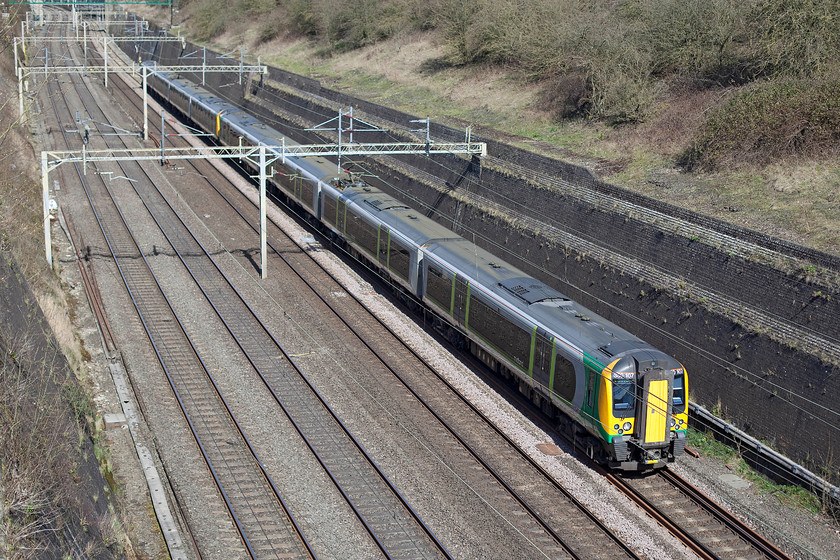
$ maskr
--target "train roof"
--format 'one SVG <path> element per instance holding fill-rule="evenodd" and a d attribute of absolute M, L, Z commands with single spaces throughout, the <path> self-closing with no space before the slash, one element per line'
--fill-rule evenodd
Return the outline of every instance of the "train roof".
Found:
<path fill-rule="evenodd" d="M 157 71 L 150 76 L 163 79 L 170 84 L 170 86 L 187 96 L 191 97 L 203 104 L 208 110 L 214 113 L 225 110 L 229 110 L 235 107 L 227 101 L 217 96 L 208 90 L 195 84 L 188 80 L 183 78 L 178 78 L 176 74 L 165 72 Z M 143 63 L 151 68 L 155 67 L 148 63 Z"/>
<path fill-rule="evenodd" d="M 190 81 L 166 72 L 156 72 L 158 76 L 166 80 L 174 88 L 203 106 L 214 115 L 224 111 L 224 120 L 241 135 L 248 138 L 255 146 L 261 142 L 269 146 L 280 146 L 284 143 L 289 146 L 298 144 L 264 123 L 246 111 L 219 97 L 209 90 Z M 334 174 L 330 168 L 335 166 L 324 158 L 290 158 L 296 166 L 310 173 L 319 180 Z"/>
<path fill-rule="evenodd" d="M 397 231 L 412 242 L 415 246 L 421 247 L 436 239 L 449 239 L 456 240 L 461 238 L 448 229 L 418 212 L 401 201 L 373 187 L 365 185 L 346 187 L 342 194 L 356 205 L 374 216 L 390 228 Z"/>
<path fill-rule="evenodd" d="M 611 357 L 629 350 L 653 349 L 650 345 L 623 329 L 539 280 L 532 277 L 489 252 L 468 241 L 439 240 L 430 244 L 425 251 L 436 259 L 444 262 L 457 273 L 465 276 L 476 282 L 503 301 L 510 308 L 530 317 L 547 330 L 559 335 L 599 361 L 607 361 Z"/>
<path fill-rule="evenodd" d="M 611 357 L 632 350 L 656 351 L 649 344 L 552 288 L 450 230 L 391 196 L 369 186 L 358 186 L 345 189 L 344 194 L 357 205 L 365 209 L 388 226 L 399 231 L 430 256 L 461 276 L 469 278 L 472 284 L 479 283 L 511 309 L 536 321 L 547 330 L 561 336 L 599 361 L 611 361 Z"/>

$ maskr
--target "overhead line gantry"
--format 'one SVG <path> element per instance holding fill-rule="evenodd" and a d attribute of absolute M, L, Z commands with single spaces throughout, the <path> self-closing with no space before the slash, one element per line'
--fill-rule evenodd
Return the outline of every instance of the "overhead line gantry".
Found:
<path fill-rule="evenodd" d="M 49 173 L 64 163 L 82 163 L 84 173 L 89 163 L 129 161 L 137 162 L 159 160 L 218 159 L 241 159 L 249 162 L 259 171 L 255 177 L 259 182 L 261 277 L 265 279 L 267 271 L 266 212 L 266 182 L 275 172 L 268 168 L 278 161 L 284 165 L 287 158 L 322 157 L 333 156 L 338 158 L 338 172 L 341 172 L 341 157 L 348 156 L 462 154 L 486 155 L 486 143 L 472 142 L 469 127 L 466 132 L 465 142 L 433 142 L 429 134 L 430 118 L 411 121 L 425 124 L 426 142 L 359 143 L 354 141 L 354 133 L 385 130 L 354 117 L 352 108 L 339 110 L 337 117 L 315 127 L 310 130 L 338 132 L 338 142 L 334 144 L 287 145 L 284 138 L 279 145 L 229 146 L 171 147 L 164 152 L 163 137 L 159 149 L 87 150 L 86 144 L 80 151 L 43 151 L 41 157 L 46 259 L 52 267 L 51 240 L 49 222 Z M 104 67 L 88 66 L 49 66 L 46 55 L 44 66 L 25 67 L 16 65 L 19 82 L 21 116 L 24 112 L 22 84 L 24 76 L 43 74 L 46 80 L 51 74 L 106 74 L 106 88 L 108 71 L 129 74 L 142 73 L 144 118 L 143 139 L 148 141 L 148 75 L 158 73 L 192 73 L 219 72 L 238 73 L 241 84 L 243 74 L 255 72 L 264 74 L 269 71 L 265 65 L 245 65 L 243 50 L 239 64 L 164 66 L 146 64 L 116 67 L 109 70 L 106 62 Z M 343 142 L 343 134 L 350 132 L 350 143 Z M 104 43 L 106 51 L 109 37 L 105 37 Z M 345 119 L 349 119 L 349 127 L 344 125 Z M 334 122 L 338 123 L 336 127 L 327 127 Z M 144 38 L 130 37 L 134 41 Z"/>

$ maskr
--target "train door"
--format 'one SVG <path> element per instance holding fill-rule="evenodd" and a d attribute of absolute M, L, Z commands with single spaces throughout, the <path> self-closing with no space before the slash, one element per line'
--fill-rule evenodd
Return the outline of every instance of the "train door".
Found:
<path fill-rule="evenodd" d="M 600 377 L 600 372 L 595 370 L 588 365 L 585 365 L 586 388 L 582 410 L 588 421 L 597 429 L 598 418 L 597 409 L 597 398 L 596 394 L 600 383 L 597 383 Z"/>
<path fill-rule="evenodd" d="M 453 314 L 453 318 L 457 324 L 464 325 L 467 311 L 469 292 L 469 284 L 465 279 L 456 275 L 455 280 Z"/>
<path fill-rule="evenodd" d="M 665 443 L 669 437 L 668 420 L 671 416 L 671 395 L 673 380 L 673 374 L 670 369 L 665 369 L 657 366 L 655 361 L 639 363 L 639 387 L 642 397 L 636 400 L 639 405 L 637 411 L 637 431 L 644 446 L 653 446 L 658 447 Z"/>

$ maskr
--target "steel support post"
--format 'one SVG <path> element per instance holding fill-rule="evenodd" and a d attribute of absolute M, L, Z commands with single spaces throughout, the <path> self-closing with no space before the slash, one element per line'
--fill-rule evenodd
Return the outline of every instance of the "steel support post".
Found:
<path fill-rule="evenodd" d="M 16 37 L 15 36 L 13 44 L 14 54 L 15 71 L 15 75 L 19 77 L 19 62 L 17 46 L 18 42 Z"/>
<path fill-rule="evenodd" d="M 48 165 L 47 152 L 42 152 L 41 159 L 43 208 L 44 224 L 45 254 L 48 265 L 52 268 L 52 260 L 51 237 L 50 224 L 48 174 L 49 170 Z"/>
<path fill-rule="evenodd" d="M 338 135 L 337 152 L 338 150 L 337 159 L 337 165 L 338 169 L 336 173 L 341 174 L 341 160 L 342 138 L 342 117 L 343 109 L 339 109 L 338 116 L 338 125 L 337 129 L 338 131 Z"/>
<path fill-rule="evenodd" d="M 107 30 L 103 40 L 104 44 L 104 83 L 106 90 L 108 87 L 108 37 Z"/>
<path fill-rule="evenodd" d="M 160 140 L 160 160 L 161 166 L 165 165 L 165 115 L 164 110 L 161 110 L 161 117 Z"/>
<path fill-rule="evenodd" d="M 143 115 L 144 115 L 143 119 L 144 141 L 148 141 L 148 89 L 147 84 L 148 68 L 145 66 L 143 66 Z"/>
<path fill-rule="evenodd" d="M 260 188 L 260 251 L 261 257 L 260 274 L 262 279 L 267 278 L 267 251 L 266 228 L 266 215 L 267 211 L 266 186 L 267 179 L 266 166 L 266 147 L 262 143 L 260 146 L 259 174 Z"/>
<path fill-rule="evenodd" d="M 18 78 L 19 107 L 20 117 L 22 120 L 24 116 L 24 108 L 23 85 L 23 73 L 21 68 Z"/>

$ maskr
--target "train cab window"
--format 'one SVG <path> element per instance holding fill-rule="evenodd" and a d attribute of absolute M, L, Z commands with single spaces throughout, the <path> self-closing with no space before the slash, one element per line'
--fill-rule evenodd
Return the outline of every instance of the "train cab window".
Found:
<path fill-rule="evenodd" d="M 427 271 L 426 286 L 426 297 L 433 302 L 447 313 L 451 313 L 453 280 L 452 276 L 433 265 L 429 264 Z"/>
<path fill-rule="evenodd" d="M 613 391 L 613 400 L 614 416 L 621 418 L 634 416 L 635 398 L 634 392 L 635 390 L 635 383 L 633 378 L 616 378 L 614 377 L 612 381 Z"/>
<path fill-rule="evenodd" d="M 673 408 L 675 413 L 679 407 L 680 412 L 685 404 L 685 393 L 684 374 L 674 376 L 673 389 Z"/>

